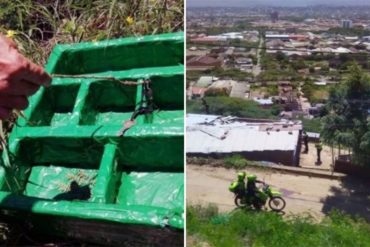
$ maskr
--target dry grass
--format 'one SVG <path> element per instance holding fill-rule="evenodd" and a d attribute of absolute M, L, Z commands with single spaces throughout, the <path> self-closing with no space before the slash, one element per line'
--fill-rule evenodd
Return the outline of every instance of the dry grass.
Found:
<path fill-rule="evenodd" d="M 84 41 L 102 40 L 112 38 L 143 35 L 178 31 L 183 29 L 183 1 L 173 0 L 135 0 L 131 1 L 107 0 L 87 1 L 89 0 L 58 0 L 54 1 L 42 0 L 33 1 L 29 0 L 24 1 L 18 0 L 0 0 L 0 31 L 5 34 L 14 31 L 13 38 L 18 44 L 23 53 L 30 57 L 35 63 L 44 64 L 51 51 L 55 44 L 62 43 L 72 43 Z"/>
<path fill-rule="evenodd" d="M 96 41 L 113 38 L 154 34 L 179 31 L 183 29 L 184 4 L 182 0 L 134 0 L 130 1 L 116 0 L 15 0 L 0 0 L 0 33 L 10 36 L 17 44 L 20 51 L 34 62 L 41 65 L 44 65 L 52 49 L 56 44 L 69 43 L 73 43 L 85 41 Z M 20 115 L 15 113 L 9 121 L 4 121 L 3 126 L 3 135 L 6 140 L 9 130 L 13 127 L 15 119 Z"/>

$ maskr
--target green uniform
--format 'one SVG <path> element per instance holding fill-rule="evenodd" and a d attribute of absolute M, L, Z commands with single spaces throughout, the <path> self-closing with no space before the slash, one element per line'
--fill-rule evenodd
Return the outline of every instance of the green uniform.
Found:
<path fill-rule="evenodd" d="M 321 152 L 323 148 L 322 142 L 320 140 L 319 143 L 318 142 L 315 146 L 317 150 L 317 160 L 316 164 L 319 165 L 322 163 L 321 160 Z"/>

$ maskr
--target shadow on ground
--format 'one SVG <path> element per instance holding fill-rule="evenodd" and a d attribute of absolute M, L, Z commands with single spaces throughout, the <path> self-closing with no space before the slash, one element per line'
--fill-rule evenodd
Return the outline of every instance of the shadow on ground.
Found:
<path fill-rule="evenodd" d="M 328 214 L 331 210 L 336 209 L 344 212 L 353 216 L 359 216 L 365 219 L 370 223 L 370 181 L 351 176 L 346 176 L 348 177 L 342 178 L 341 185 L 342 188 L 332 187 L 331 190 L 332 195 L 331 195 L 320 201 L 324 204 L 323 209 L 323 213 Z"/>

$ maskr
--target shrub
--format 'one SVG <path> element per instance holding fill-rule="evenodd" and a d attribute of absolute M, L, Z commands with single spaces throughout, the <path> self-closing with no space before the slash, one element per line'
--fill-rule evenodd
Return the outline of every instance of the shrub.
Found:
<path fill-rule="evenodd" d="M 209 107 L 209 114 L 221 115 L 226 116 L 233 116 L 251 118 L 264 118 L 271 119 L 276 118 L 271 111 L 267 109 L 263 109 L 255 102 L 250 100 L 246 100 L 237 98 L 225 97 L 215 96 L 213 97 L 206 97 L 204 98 L 207 103 Z M 206 113 L 206 109 L 201 100 L 187 100 L 187 113 Z"/>
<path fill-rule="evenodd" d="M 225 88 L 210 88 L 205 92 L 205 96 L 211 96 L 209 97 L 216 96 L 228 96 L 230 94 L 229 90 L 228 90 Z"/>
<path fill-rule="evenodd" d="M 360 246 L 369 246 L 370 238 L 370 225 L 365 220 L 353 218 L 338 211 L 333 211 L 320 222 L 316 223 L 310 215 L 297 215 L 285 218 L 275 213 L 269 212 L 259 212 L 243 210 L 236 210 L 228 214 L 217 213 L 216 207 L 187 206 L 187 230 L 188 236 L 196 236 L 207 242 L 211 246 L 217 247 L 230 246 L 258 246 L 281 247 L 291 247 L 296 246 L 305 247 L 318 246 L 316 247 L 337 246 L 345 247 Z"/>
<path fill-rule="evenodd" d="M 248 162 L 243 156 L 239 155 L 234 155 L 224 158 L 224 163 L 226 168 L 231 168 L 240 169 L 245 168 L 248 164 Z"/>

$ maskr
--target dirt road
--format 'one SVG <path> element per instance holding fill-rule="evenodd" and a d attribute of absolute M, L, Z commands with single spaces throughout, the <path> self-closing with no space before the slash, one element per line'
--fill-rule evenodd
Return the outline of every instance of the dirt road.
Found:
<path fill-rule="evenodd" d="M 261 49 L 264 43 L 264 39 L 262 38 L 260 38 L 260 40 L 258 48 L 256 51 L 257 61 L 257 63 L 254 67 L 253 65 L 253 69 L 252 72 L 255 77 L 259 75 L 261 72 L 262 71 L 261 66 Z"/>
<path fill-rule="evenodd" d="M 310 143 L 308 144 L 309 148 L 309 152 L 307 153 L 301 153 L 300 156 L 300 167 L 327 170 L 331 170 L 333 161 L 332 162 L 332 157 L 331 150 L 329 146 L 324 145 L 321 154 L 321 158 L 322 164 L 318 166 L 316 165 L 317 157 L 317 151 L 315 147 L 315 143 Z M 334 149 L 335 155 L 339 155 L 336 149 L 335 150 Z M 303 145 L 302 150 L 305 149 Z"/>
<path fill-rule="evenodd" d="M 287 203 L 285 211 L 286 215 L 295 214 L 310 213 L 315 219 L 319 220 L 334 207 L 351 214 L 358 214 L 370 220 L 370 197 L 369 186 L 352 179 L 342 181 L 310 177 L 301 175 L 283 174 L 269 170 L 259 170 L 251 168 L 245 170 L 251 172 L 257 175 L 259 179 L 282 191 Z M 233 199 L 233 194 L 228 191 L 228 187 L 231 181 L 235 179 L 236 174 L 235 170 L 205 166 L 187 165 L 187 200 L 188 204 L 199 204 L 203 205 L 212 204 L 216 204 L 222 212 L 234 210 Z"/>

